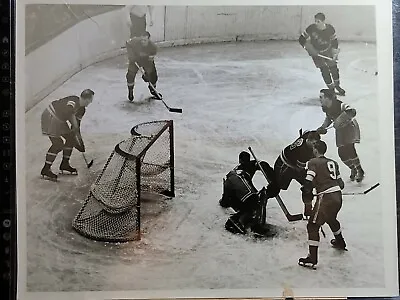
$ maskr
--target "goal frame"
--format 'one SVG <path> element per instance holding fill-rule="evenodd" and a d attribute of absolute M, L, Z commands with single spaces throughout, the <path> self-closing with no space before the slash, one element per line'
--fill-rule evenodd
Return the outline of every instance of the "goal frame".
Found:
<path fill-rule="evenodd" d="M 145 190 L 150 194 L 162 195 L 169 198 L 175 197 L 175 174 L 174 129 L 173 120 L 159 120 L 140 123 L 131 128 L 131 137 L 141 139 L 148 139 L 148 142 L 141 148 L 139 153 L 132 154 L 125 151 L 120 148 L 123 141 L 115 145 L 114 150 L 108 159 L 94 183 L 96 185 L 107 169 L 113 157 L 117 154 L 125 159 L 116 179 L 116 185 L 118 186 L 123 175 L 123 171 L 128 161 L 135 161 L 135 169 L 133 169 L 136 182 L 131 184 L 136 184 L 135 190 L 136 198 L 136 203 L 131 208 L 136 216 L 134 233 L 132 231 L 132 237 L 123 238 L 119 237 L 110 237 L 94 236 L 88 233 L 84 230 L 75 226 L 74 223 L 83 210 L 86 204 L 84 204 L 78 214 L 75 218 L 73 224 L 73 228 L 80 234 L 92 240 L 104 242 L 122 242 L 137 241 L 141 240 L 142 230 L 142 220 L 141 211 L 143 194 L 142 179 L 143 176 L 153 176 L 151 175 L 142 175 L 146 163 L 148 166 L 150 162 L 144 162 L 145 155 L 163 134 L 168 134 L 169 144 L 168 155 L 169 157 L 168 164 L 162 166 L 166 169 L 158 173 L 154 174 L 154 176 L 165 172 L 169 172 L 169 179 L 164 181 L 170 186 L 164 190 Z M 160 129 L 158 128 L 148 135 L 138 133 L 135 129 L 148 125 L 158 123 L 165 123 Z M 91 187 L 87 198 L 92 197 L 96 198 L 92 192 L 93 187 Z M 154 166 L 160 166 L 155 163 Z"/>

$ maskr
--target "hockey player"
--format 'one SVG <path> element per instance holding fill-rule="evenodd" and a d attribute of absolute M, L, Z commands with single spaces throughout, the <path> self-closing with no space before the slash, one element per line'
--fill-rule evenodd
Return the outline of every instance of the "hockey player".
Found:
<path fill-rule="evenodd" d="M 141 36 L 146 32 L 147 23 L 146 20 L 149 14 L 149 25 L 153 27 L 153 7 L 149 5 L 128 5 L 124 8 L 127 13 L 127 23 L 130 29 L 130 38 Z"/>
<path fill-rule="evenodd" d="M 145 82 L 150 82 L 155 89 L 158 78 L 158 76 L 154 60 L 154 58 L 157 53 L 157 47 L 150 39 L 150 32 L 145 32 L 144 36 L 129 39 L 126 43 L 127 50 L 129 63 L 128 68 L 126 75 L 127 84 L 128 88 L 128 99 L 133 102 L 134 96 L 134 92 L 135 78 L 139 68 L 135 65 L 137 64 L 144 69 L 145 73 L 142 77 Z M 149 83 L 148 87 L 151 93 L 154 97 L 158 98 L 156 91 L 155 92 Z"/>
<path fill-rule="evenodd" d="M 69 160 L 74 146 L 82 152 L 84 152 L 84 144 L 78 146 L 78 139 L 81 144 L 82 140 L 80 136 L 80 123 L 86 111 L 86 107 L 93 101 L 94 93 L 91 89 L 87 89 L 81 92 L 80 97 L 76 96 L 69 96 L 58 100 L 52 101 L 48 107 L 43 112 L 41 116 L 41 125 L 42 133 L 48 136 L 52 144 L 51 145 L 47 152 L 44 166 L 41 171 L 42 177 L 47 177 L 51 180 L 56 181 L 58 176 L 51 171 L 51 167 L 59 152 L 63 151 L 63 158 L 59 168 L 61 172 L 66 171 L 72 174 L 77 174 L 77 170 L 70 166 Z M 72 125 L 68 126 L 67 120 Z"/>
<path fill-rule="evenodd" d="M 362 167 L 355 147 L 355 143 L 360 143 L 360 131 L 358 123 L 354 117 L 356 116 L 356 110 L 348 105 L 337 99 L 336 94 L 328 89 L 322 89 L 320 92 L 320 100 L 323 112 L 326 114 L 325 122 L 317 129 L 318 134 L 327 134 L 327 128 L 332 122 L 336 132 L 336 144 L 338 148 L 338 153 L 340 158 L 345 165 L 349 167 L 351 171 L 350 180 L 360 182 L 364 179 L 365 173 Z"/>
<path fill-rule="evenodd" d="M 268 234 L 268 230 L 265 226 L 266 211 L 267 199 L 274 197 L 278 194 L 279 190 L 276 183 L 273 170 L 267 162 L 260 162 L 261 167 L 271 181 L 267 187 L 258 192 L 252 182 L 255 172 L 260 169 L 256 161 L 250 159 L 250 154 L 244 151 L 239 154 L 239 164 L 231 171 L 227 174 L 224 180 L 222 199 L 218 202 L 223 208 L 231 207 L 237 212 L 229 218 L 225 224 L 225 228 L 232 233 L 238 233 L 245 234 L 249 226 L 254 233 L 264 236 Z"/>
<path fill-rule="evenodd" d="M 318 250 L 320 238 L 319 231 L 322 225 L 327 223 L 333 233 L 335 238 L 331 240 L 332 247 L 342 250 L 346 250 L 346 244 L 342 235 L 340 222 L 337 220 L 337 216 L 342 206 L 342 195 L 341 191 L 344 187 L 344 183 L 340 175 L 339 167 L 337 162 L 324 156 L 326 152 L 327 148 L 326 144 L 322 141 L 318 141 L 314 146 L 315 158 L 311 159 L 307 164 L 307 175 L 306 180 L 302 188 L 302 199 L 305 205 L 305 214 L 310 216 L 307 226 L 309 249 L 309 253 L 307 257 L 299 259 L 298 263 L 302 266 L 316 268 L 318 261 Z M 312 209 L 312 201 L 314 197 L 313 192 L 314 187 L 316 189 L 317 197 L 314 207 Z"/>
<path fill-rule="evenodd" d="M 281 190 L 287 190 L 290 184 L 293 179 L 303 185 L 306 175 L 305 167 L 307 161 L 314 157 L 313 148 L 314 143 L 320 140 L 320 135 L 315 131 L 306 131 L 299 136 L 293 143 L 285 147 L 278 158 L 276 160 L 274 166 L 275 177 L 277 178 L 278 185 Z"/>
<path fill-rule="evenodd" d="M 340 87 L 340 77 L 337 62 L 339 51 L 339 46 L 336 34 L 335 28 L 330 24 L 325 23 L 325 15 L 322 13 L 317 13 L 314 17 L 315 19 L 315 23 L 308 26 L 304 32 L 299 36 L 299 42 L 306 50 L 312 58 L 316 67 L 320 69 L 324 81 L 329 89 L 333 91 L 336 89 L 340 95 L 345 96 L 345 90 Z M 331 59 L 328 59 L 318 56 L 321 55 Z"/>

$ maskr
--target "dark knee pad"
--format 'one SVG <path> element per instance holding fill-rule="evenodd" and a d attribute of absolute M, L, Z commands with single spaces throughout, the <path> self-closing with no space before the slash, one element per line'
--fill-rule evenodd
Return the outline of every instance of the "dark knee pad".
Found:
<path fill-rule="evenodd" d="M 324 66 L 320 68 L 321 73 L 324 81 L 327 85 L 328 84 L 332 83 L 332 80 L 330 70 L 327 66 Z"/>

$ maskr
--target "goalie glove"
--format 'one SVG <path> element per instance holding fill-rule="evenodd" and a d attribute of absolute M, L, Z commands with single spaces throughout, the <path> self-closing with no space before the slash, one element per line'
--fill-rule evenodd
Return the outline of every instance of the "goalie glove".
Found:
<path fill-rule="evenodd" d="M 333 123 L 333 127 L 336 129 L 338 129 L 344 127 L 350 123 L 352 119 L 346 111 L 344 111 L 339 115 Z"/>
<path fill-rule="evenodd" d="M 304 44 L 304 49 L 307 51 L 310 56 L 318 56 L 319 53 L 311 43 L 310 41 L 306 41 L 305 46 Z"/>

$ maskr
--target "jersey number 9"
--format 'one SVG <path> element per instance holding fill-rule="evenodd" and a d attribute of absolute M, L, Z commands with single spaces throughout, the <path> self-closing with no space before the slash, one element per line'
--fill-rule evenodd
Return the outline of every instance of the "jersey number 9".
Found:
<path fill-rule="evenodd" d="M 327 165 L 330 175 L 330 177 L 335 180 L 337 179 L 337 172 L 335 163 L 333 161 L 329 161 L 328 160 Z"/>

